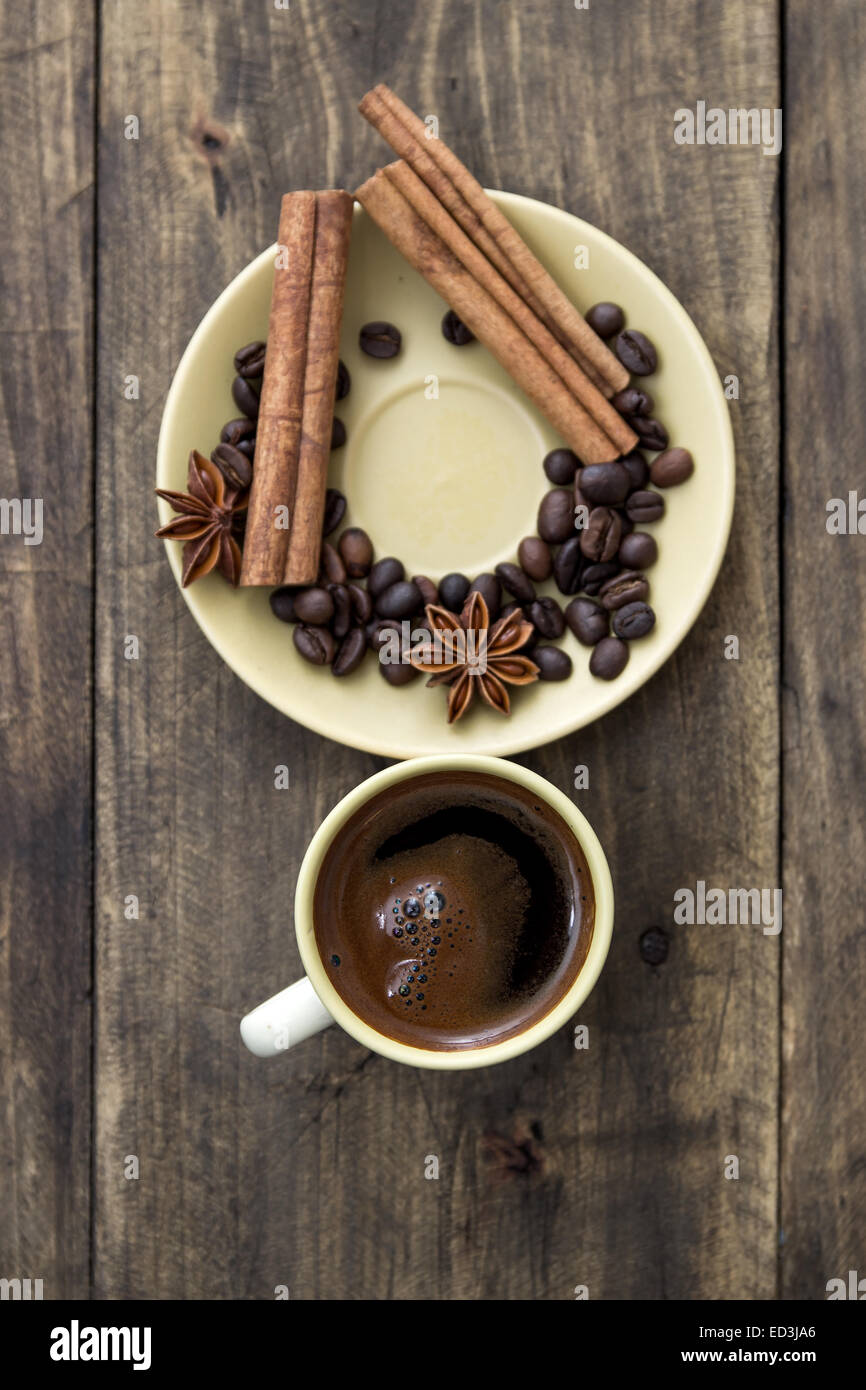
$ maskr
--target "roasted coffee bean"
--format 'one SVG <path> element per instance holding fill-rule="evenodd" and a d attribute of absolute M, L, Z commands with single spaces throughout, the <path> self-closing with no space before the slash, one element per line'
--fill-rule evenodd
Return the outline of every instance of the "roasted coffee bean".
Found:
<path fill-rule="evenodd" d="M 573 666 L 571 658 L 566 651 L 556 646 L 538 645 L 532 650 L 531 658 L 538 668 L 538 677 L 540 681 L 555 682 L 567 679 L 572 674 Z"/>
<path fill-rule="evenodd" d="M 580 536 L 574 533 L 558 550 L 553 563 L 553 574 L 557 586 L 563 595 L 570 595 L 579 592 L 583 583 L 584 557 L 581 549 Z"/>
<path fill-rule="evenodd" d="M 336 648 L 334 638 L 328 628 L 320 626 L 306 626 L 298 624 L 293 631 L 293 642 L 300 655 L 310 663 L 320 666 L 329 665 L 333 660 Z"/>
<path fill-rule="evenodd" d="M 649 965 L 656 966 L 664 963 L 667 958 L 669 949 L 669 939 L 663 928 L 649 928 L 640 935 L 639 942 L 639 950 L 642 960 Z"/>
<path fill-rule="evenodd" d="M 657 366 L 657 354 L 654 346 L 647 336 L 636 330 L 623 330 L 616 339 L 614 350 L 619 359 L 629 372 L 637 376 L 644 376 L 653 373 Z"/>
<path fill-rule="evenodd" d="M 620 461 L 629 474 L 630 491 L 634 491 L 644 487 L 649 475 L 649 469 L 644 455 L 636 449 L 624 456 Z"/>
<path fill-rule="evenodd" d="M 469 588 L 464 605 L 473 592 L 479 592 L 484 599 L 487 606 L 491 622 L 498 618 L 502 605 L 501 585 L 497 575 L 486 572 L 478 576 Z"/>
<path fill-rule="evenodd" d="M 573 634 L 582 645 L 592 646 L 609 634 L 609 616 L 607 611 L 592 599 L 580 596 L 573 599 L 568 605 L 565 611 L 565 618 Z"/>
<path fill-rule="evenodd" d="M 648 533 L 635 531 L 631 534 L 623 537 L 617 557 L 620 563 L 629 569 L 637 569 L 644 570 L 652 566 L 657 558 L 658 548 L 655 538 Z"/>
<path fill-rule="evenodd" d="M 502 562 L 496 566 L 495 573 L 504 589 L 511 593 L 518 603 L 525 605 L 533 601 L 536 593 L 534 584 L 519 566 L 510 562 Z"/>
<path fill-rule="evenodd" d="M 412 576 L 412 581 L 418 588 L 422 596 L 424 606 L 431 605 L 438 605 L 439 601 L 438 591 L 435 585 L 427 576 L 421 575 Z"/>
<path fill-rule="evenodd" d="M 553 563 L 550 547 L 540 537 L 532 536 L 523 538 L 518 548 L 518 560 L 520 565 L 529 578 L 537 582 L 542 582 L 551 576 Z"/>
<path fill-rule="evenodd" d="M 475 340 L 475 336 L 453 310 L 448 310 L 441 322 L 441 331 L 446 340 L 453 345 L 460 346 L 466 345 Z"/>
<path fill-rule="evenodd" d="M 665 502 L 663 497 L 659 494 L 650 490 L 639 490 L 632 493 L 627 500 L 625 508 L 628 516 L 635 524 L 650 523 L 661 518 L 665 510 Z"/>
<path fill-rule="evenodd" d="M 651 631 L 655 623 L 655 614 L 653 610 L 647 603 L 640 601 L 630 603 L 619 609 L 614 613 L 612 621 L 614 633 L 620 638 L 628 641 L 643 637 Z"/>
<path fill-rule="evenodd" d="M 635 416 L 630 418 L 629 423 L 638 435 L 641 446 L 654 451 L 665 449 L 670 441 L 666 428 L 657 420 L 651 417 Z"/>
<path fill-rule="evenodd" d="M 387 643 L 392 646 L 395 638 L 400 639 L 401 635 L 400 621 L 396 619 L 375 619 L 367 624 L 365 629 L 367 641 L 372 650 L 378 652 Z"/>
<path fill-rule="evenodd" d="M 252 420 L 257 420 L 259 409 L 259 397 L 250 382 L 241 376 L 236 376 L 233 381 L 231 389 L 233 400 L 243 414 Z"/>
<path fill-rule="evenodd" d="M 693 457 L 689 451 L 680 447 L 673 447 L 658 456 L 653 462 L 650 468 L 650 479 L 655 486 L 665 488 L 681 484 L 690 477 L 694 469 Z"/>
<path fill-rule="evenodd" d="M 339 526 L 345 514 L 347 502 L 344 494 L 336 489 L 328 488 L 326 492 L 322 532 L 323 536 L 328 536 Z"/>
<path fill-rule="evenodd" d="M 654 400 L 650 393 L 639 388 L 630 386 L 612 396 L 610 403 L 619 413 L 628 418 L 635 415 L 651 416 L 654 408 Z"/>
<path fill-rule="evenodd" d="M 372 321 L 361 328 L 359 335 L 359 344 L 362 350 L 369 356 L 382 359 L 393 358 L 399 353 L 402 340 L 401 332 L 394 325 L 384 321 Z"/>
<path fill-rule="evenodd" d="M 391 685 L 397 687 L 404 686 L 412 682 L 419 674 L 418 670 L 409 663 L 385 663 L 379 662 L 378 664 L 381 675 Z"/>
<path fill-rule="evenodd" d="M 625 324 L 625 314 L 620 306 L 610 302 L 600 302 L 592 307 L 585 316 L 587 324 L 603 339 L 608 339 L 621 332 Z"/>
<path fill-rule="evenodd" d="M 420 589 L 411 581 L 402 580 L 392 584 L 376 597 L 375 606 L 376 611 L 381 617 L 404 619 L 418 613 L 424 605 Z"/>
<path fill-rule="evenodd" d="M 334 606 L 334 615 L 330 624 L 332 632 L 338 641 L 342 640 L 353 625 L 353 611 L 348 587 L 343 585 L 331 585 L 329 590 Z"/>
<path fill-rule="evenodd" d="M 211 459 L 216 465 L 230 487 L 243 490 L 250 486 L 252 478 L 252 465 L 246 455 L 235 447 L 227 443 L 221 443 L 211 452 Z"/>
<path fill-rule="evenodd" d="M 606 562 L 604 563 L 590 563 L 585 566 L 582 577 L 581 591 L 591 596 L 597 595 L 605 582 L 619 572 L 620 566 L 615 562 Z"/>
<path fill-rule="evenodd" d="M 374 563 L 370 571 L 367 582 L 367 589 L 374 599 L 387 588 L 405 578 L 405 569 L 403 563 L 395 557 L 384 557 Z"/>
<path fill-rule="evenodd" d="M 294 608 L 297 621 L 308 626 L 326 626 L 334 615 L 335 607 L 332 593 L 323 587 L 314 586 L 298 590 L 295 595 Z"/>
<path fill-rule="evenodd" d="M 585 495 L 579 485 L 580 474 L 578 473 L 573 489 L 574 523 L 576 529 L 583 529 L 590 513 L 594 510 L 596 504 Z"/>
<path fill-rule="evenodd" d="M 584 466 L 578 476 L 578 483 L 581 493 L 595 505 L 617 506 L 626 499 L 630 487 L 630 479 L 628 471 L 621 462 L 614 461 Z"/>
<path fill-rule="evenodd" d="M 565 621 L 561 608 L 555 599 L 549 596 L 543 596 L 530 604 L 527 612 L 527 616 L 541 636 L 549 640 L 555 640 L 562 636 L 565 629 Z"/>
<path fill-rule="evenodd" d="M 238 447 L 241 442 L 255 437 L 256 429 L 256 422 L 244 416 L 227 422 L 222 428 L 220 435 L 220 441 Z"/>
<path fill-rule="evenodd" d="M 330 447 L 331 451 L 336 450 L 345 445 L 347 437 L 346 428 L 342 421 L 337 417 L 333 417 Z"/>
<path fill-rule="evenodd" d="M 365 626 L 370 621 L 373 611 L 372 599 L 368 591 L 357 584 L 352 583 L 347 586 L 353 620 Z"/>
<path fill-rule="evenodd" d="M 351 377 L 348 369 L 343 361 L 339 359 L 337 373 L 335 393 L 335 400 L 341 400 L 348 396 L 351 388 Z"/>
<path fill-rule="evenodd" d="M 321 548 L 320 563 L 320 574 L 327 584 L 345 584 L 348 577 L 345 566 L 340 555 L 333 545 L 327 541 L 323 541 Z"/>
<path fill-rule="evenodd" d="M 623 539 L 634 530 L 634 522 L 627 515 L 623 507 L 618 507 L 616 510 L 621 522 L 621 535 Z"/>
<path fill-rule="evenodd" d="M 558 448 L 548 453 L 543 462 L 543 469 L 550 482 L 559 486 L 571 484 L 580 465 L 580 461 L 574 452 L 567 448 Z"/>
<path fill-rule="evenodd" d="M 362 578 L 369 574 L 373 561 L 373 545 L 367 533 L 359 527 L 351 527 L 342 533 L 338 545 L 339 553 L 346 567 L 348 577 L 354 579 Z"/>
<path fill-rule="evenodd" d="M 564 542 L 574 534 L 574 505 L 571 491 L 557 488 L 547 492 L 543 498 L 539 507 L 537 522 L 537 530 L 540 537 L 551 544 L 559 544 Z"/>
<path fill-rule="evenodd" d="M 599 506 L 591 513 L 588 525 L 580 534 L 580 547 L 583 554 L 589 561 L 605 563 L 611 561 L 618 551 L 622 533 L 622 526 L 620 518 L 614 510 L 604 506 Z"/>
<path fill-rule="evenodd" d="M 469 579 L 463 574 L 456 572 L 452 572 L 443 577 L 439 585 L 440 604 L 453 613 L 458 613 L 462 610 L 470 585 Z"/>
<path fill-rule="evenodd" d="M 264 371 L 266 344 L 260 341 L 255 341 L 250 343 L 236 352 L 234 358 L 234 365 L 236 373 L 241 377 L 247 379 L 257 379 L 262 377 Z"/>
<path fill-rule="evenodd" d="M 614 636 L 608 636 L 601 639 L 595 646 L 590 659 L 589 668 L 592 675 L 603 680 L 614 680 L 624 669 L 628 661 L 630 653 L 627 643 Z"/>
<path fill-rule="evenodd" d="M 645 602 L 649 593 L 649 584 L 644 574 L 639 571 L 625 571 L 607 581 L 602 587 L 599 595 L 602 605 L 609 611 L 615 611 L 635 602 Z"/>
<path fill-rule="evenodd" d="M 252 462 L 255 454 L 256 438 L 254 434 L 251 438 L 241 440 L 236 447 Z"/>
<path fill-rule="evenodd" d="M 274 590 L 269 597 L 270 607 L 275 616 L 283 622 L 292 623 L 297 622 L 294 606 L 294 599 L 298 591 L 294 587 L 285 586 Z"/>
<path fill-rule="evenodd" d="M 366 654 L 366 642 L 365 635 L 362 629 L 356 627 L 349 630 L 341 641 L 332 665 L 332 674 L 337 677 L 348 675 L 358 667 Z"/>

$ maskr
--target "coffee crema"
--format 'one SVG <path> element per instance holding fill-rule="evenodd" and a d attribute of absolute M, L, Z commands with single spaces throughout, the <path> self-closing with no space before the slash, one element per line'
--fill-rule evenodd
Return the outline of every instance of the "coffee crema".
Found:
<path fill-rule="evenodd" d="M 352 1011 L 378 1032 L 409 1046 L 440 1050 L 476 1048 L 503 1041 L 543 1019 L 574 984 L 586 957 L 593 931 L 595 906 L 590 872 L 581 847 L 567 823 L 529 788 L 502 778 L 469 772 L 429 773 L 394 784 L 370 800 L 339 830 L 323 859 L 314 894 L 314 927 L 318 949 L 331 983 Z"/>

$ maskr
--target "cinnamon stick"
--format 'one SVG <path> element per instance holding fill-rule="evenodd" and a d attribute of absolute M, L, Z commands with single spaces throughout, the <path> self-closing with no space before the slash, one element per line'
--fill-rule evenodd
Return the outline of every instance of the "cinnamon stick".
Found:
<path fill-rule="evenodd" d="M 256 434 L 256 451 L 244 543 L 240 585 L 281 585 L 288 555 L 289 528 L 278 523 L 282 516 L 276 509 L 290 507 L 294 500 L 304 399 L 304 385 L 317 195 L 309 190 L 288 193 L 282 198 L 264 373 Z"/>
<path fill-rule="evenodd" d="M 449 304 L 478 339 L 482 341 L 583 462 L 604 462 L 612 458 L 610 439 L 570 391 L 539 350 L 491 294 L 474 277 L 419 214 L 382 169 L 356 191 L 356 198 L 409 262 Z"/>
<path fill-rule="evenodd" d="M 400 190 L 417 212 L 480 284 L 511 317 L 538 349 L 612 442 L 608 457 L 612 459 L 635 448 L 639 438 L 528 305 L 505 280 L 406 161 L 398 161 L 385 167 L 383 172 Z"/>
<path fill-rule="evenodd" d="M 316 220 L 299 457 L 287 561 L 282 582 L 290 584 L 313 584 L 318 574 L 339 353 L 340 330 L 354 199 L 348 192 L 336 190 L 316 194 Z"/>
<path fill-rule="evenodd" d="M 380 84 L 363 98 L 358 109 L 427 184 L 465 231 L 471 237 L 517 293 L 523 298 L 608 396 L 628 385 L 628 372 L 594 332 L 471 173 L 440 138 L 429 138 L 426 126 L 385 84 Z"/>

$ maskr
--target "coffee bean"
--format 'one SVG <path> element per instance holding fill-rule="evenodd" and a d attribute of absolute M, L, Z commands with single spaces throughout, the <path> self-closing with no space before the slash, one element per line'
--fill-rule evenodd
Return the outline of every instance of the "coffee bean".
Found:
<path fill-rule="evenodd" d="M 400 621 L 396 619 L 376 619 L 366 625 L 365 632 L 367 641 L 372 650 L 378 653 L 384 645 L 393 646 L 395 635 L 399 642 L 401 635 Z"/>
<path fill-rule="evenodd" d="M 619 572 L 619 565 L 613 562 L 587 564 L 583 571 L 581 587 L 582 591 L 588 595 L 593 596 L 599 593 L 600 589 L 605 582 Z"/>
<path fill-rule="evenodd" d="M 583 495 L 596 505 L 614 506 L 623 502 L 628 494 L 630 486 L 630 477 L 628 471 L 621 462 L 615 461 L 584 466 L 578 476 L 578 484 Z"/>
<path fill-rule="evenodd" d="M 659 494 L 650 490 L 639 490 L 632 493 L 627 500 L 625 509 L 628 516 L 633 522 L 637 524 L 653 522 L 661 518 L 665 510 L 665 502 L 663 497 Z"/>
<path fill-rule="evenodd" d="M 644 487 L 649 475 L 649 469 L 644 455 L 636 449 L 624 456 L 620 461 L 629 474 L 629 481 L 630 491 L 634 491 Z"/>
<path fill-rule="evenodd" d="M 634 530 L 634 522 L 627 515 L 623 507 L 618 507 L 616 510 L 621 522 L 621 533 L 623 539 Z"/>
<path fill-rule="evenodd" d="M 220 441 L 238 447 L 242 441 L 254 438 L 256 430 L 256 421 L 243 417 L 228 421 L 222 428 L 220 435 Z"/>
<path fill-rule="evenodd" d="M 337 450 L 345 445 L 347 437 L 346 429 L 342 421 L 337 417 L 333 417 L 330 447 L 331 451 Z"/>
<path fill-rule="evenodd" d="M 629 372 L 637 376 L 644 376 L 653 373 L 657 366 L 657 354 L 654 345 L 645 335 L 635 330 L 625 330 L 617 336 L 614 350 L 619 359 Z"/>
<path fill-rule="evenodd" d="M 528 608 L 527 615 L 539 634 L 546 639 L 555 640 L 563 635 L 565 628 L 565 621 L 561 608 L 555 599 L 549 596 L 544 596 L 535 600 Z"/>
<path fill-rule="evenodd" d="M 595 504 L 583 492 L 579 485 L 580 473 L 578 473 L 573 490 L 574 522 L 576 530 L 583 529 L 590 513 L 594 510 Z"/>
<path fill-rule="evenodd" d="M 537 530 L 540 537 L 552 545 L 564 542 L 574 534 L 574 506 L 571 492 L 561 489 L 553 489 L 545 494 L 539 507 L 537 523 Z"/>
<path fill-rule="evenodd" d="M 650 928 L 643 932 L 639 939 L 639 951 L 643 961 L 652 966 L 660 965 L 667 959 L 669 948 L 669 939 L 663 928 Z"/>
<path fill-rule="evenodd" d="M 375 610 L 381 617 L 405 619 L 419 612 L 423 605 L 422 593 L 413 582 L 402 580 L 392 584 L 376 597 Z"/>
<path fill-rule="evenodd" d="M 543 469 L 549 480 L 556 485 L 569 485 L 574 480 L 575 474 L 580 465 L 580 461 L 574 452 L 567 448 L 558 448 L 548 453 L 543 462 Z"/>
<path fill-rule="evenodd" d="M 625 324 L 625 314 L 621 307 L 611 302 L 600 302 L 592 307 L 585 316 L 587 324 L 603 339 L 608 339 L 621 332 Z"/>
<path fill-rule="evenodd" d="M 383 663 L 378 663 L 381 675 L 391 685 L 397 687 L 405 686 L 413 681 L 419 674 L 418 670 L 409 663 Z"/>
<path fill-rule="evenodd" d="M 600 679 L 607 680 L 615 679 L 624 669 L 628 661 L 630 653 L 628 645 L 617 637 L 609 636 L 599 641 L 593 650 L 589 665 L 589 669 L 592 675 Z"/>
<path fill-rule="evenodd" d="M 216 465 L 230 487 L 243 490 L 250 486 L 252 478 L 252 465 L 246 455 L 229 443 L 221 443 L 211 452 L 211 459 Z"/>
<path fill-rule="evenodd" d="M 453 571 L 442 578 L 439 585 L 440 604 L 453 613 L 458 613 L 462 610 L 470 585 L 469 579 L 464 575 Z"/>
<path fill-rule="evenodd" d="M 608 635 L 609 629 L 609 616 L 606 610 L 592 599 L 584 597 L 575 597 L 568 605 L 565 611 L 565 619 L 574 635 L 582 645 L 592 646 Z"/>
<path fill-rule="evenodd" d="M 314 586 L 298 590 L 295 596 L 294 608 L 297 621 L 308 626 L 326 626 L 334 615 L 335 608 L 332 593 L 322 587 Z"/>
<path fill-rule="evenodd" d="M 424 606 L 431 605 L 436 606 L 439 602 L 439 598 L 438 591 L 434 583 L 426 576 L 421 575 L 417 575 L 412 577 L 412 582 L 417 586 L 422 596 Z"/>
<path fill-rule="evenodd" d="M 338 545 L 340 555 L 346 567 L 348 577 L 356 579 L 365 577 L 370 571 L 373 561 L 373 546 L 370 538 L 364 530 L 358 527 L 351 527 L 342 533 Z"/>
<path fill-rule="evenodd" d="M 374 321 L 364 325 L 361 329 L 359 335 L 359 344 L 362 350 L 368 355 L 375 358 L 384 359 L 393 358 L 399 353 L 402 339 L 401 333 L 394 325 L 384 321 Z"/>
<path fill-rule="evenodd" d="M 345 514 L 347 504 L 344 494 L 336 489 L 328 488 L 326 492 L 322 532 L 323 536 L 328 536 L 339 526 Z"/>
<path fill-rule="evenodd" d="M 529 578 L 537 582 L 542 582 L 551 576 L 553 563 L 550 549 L 546 542 L 535 536 L 522 539 L 518 548 L 518 560 L 522 568 Z"/>
<path fill-rule="evenodd" d="M 336 647 L 333 636 L 326 627 L 297 625 L 293 631 L 293 643 L 302 657 L 312 664 L 320 666 L 329 665 L 333 660 Z"/>
<path fill-rule="evenodd" d="M 339 641 L 343 639 L 353 625 L 353 611 L 348 588 L 343 585 L 331 585 L 328 591 L 333 601 L 334 613 L 330 626 L 335 638 Z"/>
<path fill-rule="evenodd" d="M 335 400 L 341 400 L 348 396 L 351 388 L 351 377 L 347 367 L 343 361 L 339 359 L 337 374 L 335 392 Z"/>
<path fill-rule="evenodd" d="M 680 447 L 673 447 L 658 456 L 653 462 L 650 468 L 650 479 L 655 486 L 663 488 L 680 485 L 690 477 L 694 469 L 693 457 L 689 451 Z"/>
<path fill-rule="evenodd" d="M 347 591 L 349 596 L 353 620 L 365 626 L 370 621 L 373 610 L 372 599 L 368 591 L 355 583 L 347 585 Z"/>
<path fill-rule="evenodd" d="M 555 582 L 561 593 L 568 595 L 576 593 L 581 589 L 583 582 L 583 572 L 585 564 L 579 535 L 572 535 L 558 550 L 553 563 L 553 571 Z"/>
<path fill-rule="evenodd" d="M 616 611 L 632 603 L 645 601 L 649 593 L 649 584 L 644 574 L 639 571 L 625 571 L 607 581 L 602 587 L 599 596 L 604 607 L 609 611 Z"/>
<path fill-rule="evenodd" d="M 358 667 L 366 654 L 366 640 L 364 631 L 357 627 L 348 631 L 341 641 L 332 665 L 332 674 L 337 677 L 348 675 Z"/>
<path fill-rule="evenodd" d="M 251 420 L 257 420 L 259 409 L 259 396 L 250 383 L 243 376 L 236 376 L 233 381 L 231 389 L 232 396 L 239 410 Z"/>
<path fill-rule="evenodd" d="M 473 592 L 479 592 L 484 599 L 487 606 L 491 622 L 499 615 L 502 604 L 501 586 L 498 577 L 494 574 L 488 572 L 480 574 L 468 589 L 467 600 Z"/>
<path fill-rule="evenodd" d="M 616 512 L 607 507 L 599 506 L 592 512 L 587 527 L 580 533 L 580 547 L 583 554 L 589 561 L 606 563 L 612 560 L 618 550 L 622 532 L 622 526 L 620 518 Z"/>
<path fill-rule="evenodd" d="M 254 459 L 256 443 L 256 437 L 254 434 L 251 438 L 240 440 L 236 447 L 241 452 L 252 462 Z"/>
<path fill-rule="evenodd" d="M 532 659 L 539 669 L 539 681 L 562 681 L 569 677 L 573 668 L 571 657 L 563 649 L 553 646 L 539 645 L 532 651 Z"/>
<path fill-rule="evenodd" d="M 257 379 L 262 377 L 264 371 L 266 344 L 260 341 L 255 341 L 250 343 L 236 352 L 234 358 L 234 365 L 236 373 L 241 377 L 247 379 Z"/>
<path fill-rule="evenodd" d="M 654 418 L 641 416 L 633 416 L 629 422 L 638 435 L 641 446 L 650 450 L 656 451 L 665 449 L 669 441 L 669 436 L 663 424 Z"/>
<path fill-rule="evenodd" d="M 448 310 L 441 322 L 441 330 L 443 335 L 448 342 L 457 346 L 463 346 L 475 340 L 474 335 L 453 310 Z"/>
<path fill-rule="evenodd" d="M 644 570 L 650 567 L 657 559 L 658 547 L 655 538 L 648 533 L 636 531 L 622 539 L 618 555 L 619 562 L 627 568 Z"/>
<path fill-rule="evenodd" d="M 293 623 L 297 621 L 294 608 L 294 600 L 297 590 L 289 586 L 285 586 L 274 590 L 269 597 L 270 607 L 275 616 L 281 621 L 288 623 Z"/>
<path fill-rule="evenodd" d="M 321 547 L 320 564 L 320 574 L 327 583 L 338 584 L 345 584 L 348 576 L 341 557 L 338 552 L 330 542 L 324 540 Z"/>
<path fill-rule="evenodd" d="M 643 637 L 651 631 L 655 624 L 655 614 L 652 608 L 644 602 L 631 602 L 614 613 L 613 620 L 613 630 L 617 637 L 630 641 Z"/>
<path fill-rule="evenodd" d="M 535 587 L 531 580 L 518 565 L 508 562 L 502 562 L 496 566 L 495 573 L 504 589 L 511 593 L 516 600 L 522 605 L 530 604 L 535 598 Z"/>
<path fill-rule="evenodd" d="M 405 578 L 405 569 L 403 563 L 395 557 L 383 557 L 375 563 L 370 571 L 367 582 L 367 589 L 374 599 L 387 588 Z"/>
<path fill-rule="evenodd" d="M 618 412 L 627 418 L 636 415 L 651 416 L 654 408 L 654 400 L 650 393 L 636 387 L 630 386 L 612 396 L 610 403 Z"/>

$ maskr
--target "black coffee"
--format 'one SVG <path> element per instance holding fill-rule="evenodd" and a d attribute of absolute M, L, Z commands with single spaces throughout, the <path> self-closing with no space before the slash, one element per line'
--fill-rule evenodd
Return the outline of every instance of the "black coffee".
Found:
<path fill-rule="evenodd" d="M 588 865 L 572 832 L 560 816 L 525 787 L 499 778 L 467 772 L 427 774 L 395 785 L 376 796 L 347 822 L 325 855 L 313 902 L 317 945 L 332 983 L 352 1010 L 377 1031 L 410 1046 L 447 1050 L 484 1046 L 507 1038 L 543 1018 L 571 987 L 585 959 L 594 926 L 594 899 Z"/>

